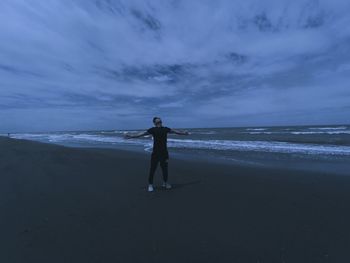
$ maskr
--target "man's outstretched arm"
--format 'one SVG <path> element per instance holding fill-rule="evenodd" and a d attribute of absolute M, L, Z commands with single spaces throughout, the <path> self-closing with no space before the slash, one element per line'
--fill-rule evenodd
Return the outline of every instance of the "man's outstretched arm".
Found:
<path fill-rule="evenodd" d="M 184 131 L 173 129 L 171 129 L 170 133 L 176 134 L 179 135 L 188 135 L 191 134 L 187 131 Z"/>
<path fill-rule="evenodd" d="M 151 134 L 146 131 L 142 131 L 144 132 L 141 132 L 137 134 L 132 135 L 130 134 L 125 134 L 125 136 L 124 136 L 126 139 L 137 138 L 145 136 Z"/>

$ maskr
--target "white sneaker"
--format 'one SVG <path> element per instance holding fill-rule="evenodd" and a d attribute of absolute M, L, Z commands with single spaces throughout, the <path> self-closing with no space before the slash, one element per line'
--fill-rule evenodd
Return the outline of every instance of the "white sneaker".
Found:
<path fill-rule="evenodd" d="M 166 188 L 166 189 L 170 189 L 173 187 L 168 183 L 164 182 L 162 186 Z"/>
<path fill-rule="evenodd" d="M 148 192 L 153 192 L 154 190 L 153 185 L 150 184 L 148 187 Z"/>

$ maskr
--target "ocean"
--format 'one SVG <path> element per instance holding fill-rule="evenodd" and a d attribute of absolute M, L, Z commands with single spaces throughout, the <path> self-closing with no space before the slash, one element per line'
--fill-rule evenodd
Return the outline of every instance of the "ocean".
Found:
<path fill-rule="evenodd" d="M 187 129 L 191 134 L 187 136 L 168 134 L 168 145 L 170 157 L 175 156 L 182 158 L 204 158 L 209 161 L 231 163 L 239 165 L 268 166 L 307 170 L 323 171 L 329 173 L 350 174 L 350 125 L 330 125 L 326 126 L 295 126 L 273 127 L 207 128 L 193 128 Z M 77 147 L 95 147 L 125 149 L 146 152 L 152 152 L 152 136 L 136 139 L 124 139 L 124 133 L 136 133 L 142 130 L 104 130 L 102 131 L 84 131 L 33 133 L 15 133 L 10 136 L 14 138 L 24 139 Z"/>

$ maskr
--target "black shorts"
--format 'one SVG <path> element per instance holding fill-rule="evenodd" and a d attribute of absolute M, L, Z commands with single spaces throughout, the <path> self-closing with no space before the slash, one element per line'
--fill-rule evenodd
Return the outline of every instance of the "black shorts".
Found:
<path fill-rule="evenodd" d="M 152 152 L 152 158 L 156 158 L 160 160 L 169 159 L 169 154 L 166 150 L 166 152 Z"/>

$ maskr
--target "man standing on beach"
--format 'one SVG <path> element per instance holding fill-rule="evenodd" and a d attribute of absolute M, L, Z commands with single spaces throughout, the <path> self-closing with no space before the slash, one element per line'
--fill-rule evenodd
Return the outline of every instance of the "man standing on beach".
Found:
<path fill-rule="evenodd" d="M 148 135 L 153 135 L 153 149 L 151 157 L 151 161 L 148 182 L 149 182 L 148 189 L 149 193 L 154 191 L 153 182 L 153 178 L 159 161 L 162 170 L 163 178 L 163 185 L 166 189 L 170 189 L 171 185 L 167 182 L 168 178 L 168 162 L 169 156 L 167 146 L 167 134 L 170 133 L 181 135 L 187 135 L 190 133 L 187 131 L 181 131 L 162 126 L 162 121 L 158 116 L 153 118 L 154 127 L 148 129 L 148 130 L 135 135 L 131 135 L 127 134 L 125 136 L 126 139 L 142 137 Z"/>

